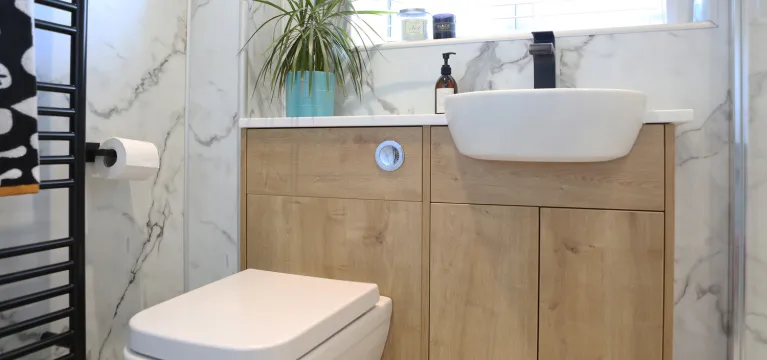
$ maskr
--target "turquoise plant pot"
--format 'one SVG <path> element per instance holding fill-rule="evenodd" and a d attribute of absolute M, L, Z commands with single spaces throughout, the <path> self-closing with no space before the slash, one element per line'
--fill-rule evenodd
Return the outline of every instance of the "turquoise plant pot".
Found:
<path fill-rule="evenodd" d="M 290 72 L 286 79 L 286 116 L 294 117 L 334 116 L 334 97 L 336 85 L 336 77 L 334 73 L 320 72 L 312 72 L 306 71 L 296 73 Z M 310 76 L 312 76 L 311 89 L 309 88 Z"/>

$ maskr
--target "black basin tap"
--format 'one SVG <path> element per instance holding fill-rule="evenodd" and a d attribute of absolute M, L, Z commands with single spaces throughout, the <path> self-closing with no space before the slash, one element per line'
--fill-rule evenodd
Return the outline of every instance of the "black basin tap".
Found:
<path fill-rule="evenodd" d="M 556 88 L 556 70 L 555 47 L 555 40 L 554 33 L 550 31 L 543 31 L 541 32 L 533 32 L 533 43 L 529 47 L 529 53 L 533 56 L 534 72 L 534 89 Z"/>

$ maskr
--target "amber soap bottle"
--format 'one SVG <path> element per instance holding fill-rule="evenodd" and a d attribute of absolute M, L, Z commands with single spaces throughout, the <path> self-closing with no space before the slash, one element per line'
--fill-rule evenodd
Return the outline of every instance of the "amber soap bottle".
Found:
<path fill-rule="evenodd" d="M 448 62 L 449 62 L 450 55 L 454 55 L 457 53 L 451 52 L 441 54 L 444 60 L 444 64 L 441 69 L 441 76 L 438 80 L 435 86 L 435 114 L 444 114 L 445 112 L 444 106 L 445 102 L 445 98 L 449 95 L 456 94 L 458 93 L 458 86 L 456 81 L 452 76 L 452 70 Z"/>

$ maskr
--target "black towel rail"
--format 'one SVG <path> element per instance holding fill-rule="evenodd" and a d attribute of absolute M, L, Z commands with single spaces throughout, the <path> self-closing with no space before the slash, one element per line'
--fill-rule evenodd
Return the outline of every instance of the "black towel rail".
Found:
<path fill-rule="evenodd" d="M 73 117 L 77 114 L 75 109 L 60 108 L 50 107 L 38 107 L 38 115 L 43 116 L 71 117 Z"/>
<path fill-rule="evenodd" d="M 61 93 L 73 94 L 76 89 L 74 86 L 70 85 L 52 83 L 42 82 L 38 82 L 37 87 L 38 91 Z"/>
<path fill-rule="evenodd" d="M 50 132 L 42 131 L 38 133 L 39 140 L 44 141 L 71 141 L 75 139 L 75 134 L 71 132 Z"/>
<path fill-rule="evenodd" d="M 0 356 L 0 360 L 19 359 L 55 346 L 68 349 L 68 353 L 60 356 L 55 360 L 86 360 L 85 307 L 85 165 L 86 154 L 85 127 L 86 86 L 87 0 L 72 0 L 68 2 L 57 0 L 34 0 L 37 4 L 69 12 L 71 16 L 71 22 L 65 25 L 35 18 L 35 28 L 70 36 L 70 78 L 68 84 L 38 82 L 37 89 L 41 92 L 69 94 L 69 106 L 65 108 L 38 107 L 38 116 L 58 116 L 69 118 L 69 130 L 61 132 L 39 132 L 39 141 L 67 141 L 69 146 L 67 155 L 41 156 L 41 165 L 63 165 L 69 168 L 67 179 L 43 180 L 40 185 L 41 190 L 64 189 L 68 191 L 68 210 L 63 216 L 68 216 L 68 234 L 65 238 L 42 241 L 37 243 L 0 249 L 0 259 L 4 259 L 58 249 L 68 249 L 68 260 L 53 264 L 0 275 L 0 286 L 67 271 L 69 283 L 49 289 L 26 294 L 0 301 L 0 313 L 61 296 L 69 296 L 68 307 L 0 327 L 0 338 L 10 336 L 68 318 L 69 325 L 60 333 L 46 332 L 36 341 L 14 349 L 6 349 Z"/>

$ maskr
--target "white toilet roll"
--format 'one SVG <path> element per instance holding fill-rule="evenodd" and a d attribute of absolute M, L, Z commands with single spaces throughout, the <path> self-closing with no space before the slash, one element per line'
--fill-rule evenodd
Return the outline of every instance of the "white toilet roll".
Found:
<path fill-rule="evenodd" d="M 96 158 L 94 165 L 96 176 L 108 179 L 144 180 L 149 178 L 155 174 L 160 164 L 159 151 L 153 143 L 114 137 L 102 142 L 100 146 L 101 149 L 111 149 L 115 150 L 117 154 L 117 158 L 104 157 L 100 156 Z"/>

